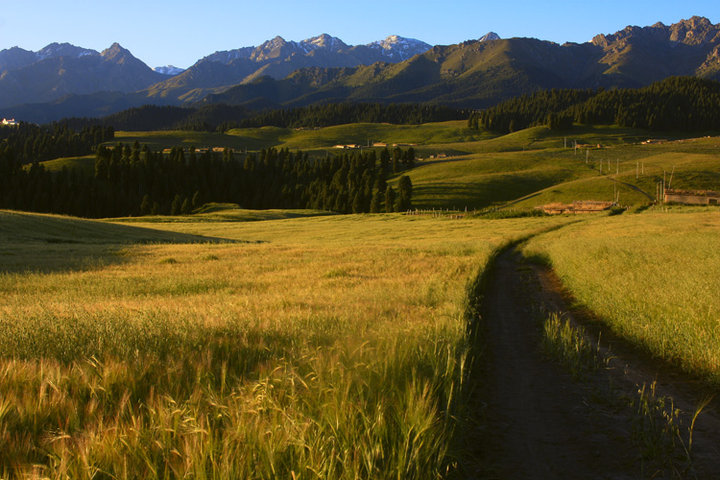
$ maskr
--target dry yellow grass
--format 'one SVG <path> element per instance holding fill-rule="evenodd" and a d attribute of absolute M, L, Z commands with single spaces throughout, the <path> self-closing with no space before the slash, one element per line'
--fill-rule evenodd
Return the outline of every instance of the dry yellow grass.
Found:
<path fill-rule="evenodd" d="M 76 263 L 47 272 L 0 273 L 0 345 L 4 357 L 0 365 L 0 471 L 11 477 L 34 474 L 54 478 L 165 478 L 170 477 L 237 478 L 436 478 L 454 467 L 451 446 L 470 343 L 466 335 L 466 286 L 482 269 L 493 250 L 504 242 L 567 220 L 558 218 L 478 221 L 378 215 L 310 218 L 248 223 L 228 222 L 133 225 L 190 234 L 263 243 L 120 245 L 106 253 L 106 261 L 78 269 Z"/>
<path fill-rule="evenodd" d="M 540 254 L 549 258 L 563 281 L 580 301 L 605 321 L 614 331 L 655 356 L 717 385 L 720 381 L 720 279 L 720 251 L 717 244 L 720 231 L 720 216 L 715 208 L 680 208 L 666 212 L 658 211 L 644 214 L 597 218 L 533 239 L 526 250 L 531 254 Z"/>

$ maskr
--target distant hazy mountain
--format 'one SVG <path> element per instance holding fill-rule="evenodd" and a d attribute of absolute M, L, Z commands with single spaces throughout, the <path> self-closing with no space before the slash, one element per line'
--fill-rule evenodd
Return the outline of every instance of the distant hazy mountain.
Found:
<path fill-rule="evenodd" d="M 299 70 L 282 80 L 264 79 L 260 81 L 236 86 L 224 92 L 208 96 L 203 102 L 238 104 L 259 101 L 291 106 L 334 100 L 395 102 L 431 102 L 463 107 L 480 108 L 494 104 L 503 99 L 541 89 L 559 88 L 640 87 L 669 76 L 688 75 L 720 80 L 720 27 L 701 17 L 695 17 L 670 26 L 659 24 L 644 28 L 629 27 L 612 35 L 599 35 L 591 42 L 580 44 L 569 43 L 562 45 L 530 38 L 501 39 L 491 33 L 478 40 L 450 46 L 436 46 L 422 54 L 396 64 L 377 64 L 352 68 L 313 68 Z"/>
<path fill-rule="evenodd" d="M 64 57 L 79 58 L 85 56 L 100 56 L 99 52 L 74 46 L 68 43 L 53 43 L 36 52 L 29 51 L 16 47 L 0 51 L 0 73 L 8 70 L 12 70 L 24 67 L 40 61 L 52 58 Z"/>
<path fill-rule="evenodd" d="M 423 42 L 394 35 L 383 40 L 366 45 L 349 46 L 340 39 L 325 34 L 298 42 L 288 41 L 278 36 L 256 47 L 246 47 L 234 50 L 216 52 L 202 59 L 181 74 L 152 86 L 148 91 L 148 95 L 153 98 L 170 98 L 186 101 L 200 100 L 206 95 L 237 84 L 250 82 L 263 76 L 269 76 L 276 79 L 282 79 L 298 69 L 312 67 L 354 67 L 360 65 L 368 65 L 379 61 L 397 63 L 429 50 L 431 46 Z"/>
<path fill-rule="evenodd" d="M 18 47 L 13 47 L 11 48 L 0 51 L 0 73 L 1 73 L 9 69 L 23 68 L 22 67 L 29 65 L 38 60 L 37 52 L 28 51 Z"/>
<path fill-rule="evenodd" d="M 74 116 L 82 114 L 82 104 L 88 104 L 87 115 L 142 101 L 155 104 L 225 103 L 253 108 L 306 105 L 319 102 L 348 101 L 377 102 L 429 102 L 464 108 L 484 108 L 509 97 L 549 88 L 641 87 L 670 76 L 687 75 L 720 80 L 720 27 L 700 16 L 668 26 L 659 23 L 649 27 L 629 27 L 613 34 L 596 36 L 591 42 L 558 44 L 531 38 L 503 39 L 491 32 L 478 39 L 455 45 L 431 47 L 420 41 L 394 36 L 366 45 L 351 46 L 334 37 L 325 34 L 296 43 L 277 37 L 258 46 L 213 53 L 186 70 L 172 77 L 154 72 L 117 45 L 99 54 L 65 45 L 47 46 L 47 58 L 37 60 L 41 54 L 14 48 L 0 52 L 0 106 L 23 103 L 36 104 L 3 110 L 3 114 L 31 120 L 39 113 L 62 116 L 64 105 L 70 106 Z M 108 95 L 108 105 L 102 104 L 102 95 L 59 98 L 69 93 L 88 93 L 102 91 L 133 92 L 124 100 L 116 94 Z M 53 108 L 43 111 L 39 103 L 55 100 Z"/>
<path fill-rule="evenodd" d="M 168 76 L 174 76 L 183 73 L 186 69 L 179 68 L 172 65 L 166 65 L 168 66 L 155 67 L 153 70 L 158 73 Z"/>
<path fill-rule="evenodd" d="M 496 40 L 500 40 L 501 38 L 497 33 L 493 32 L 489 32 L 478 40 L 480 42 L 492 41 Z"/>
<path fill-rule="evenodd" d="M 38 52 L 31 52 L 16 48 L 0 51 L 0 108 L 26 103 L 51 102 L 70 94 L 86 94 L 107 91 L 125 92 L 129 93 L 144 89 L 165 77 L 155 72 L 125 49 L 116 43 L 101 53 L 67 44 L 52 43 Z"/>

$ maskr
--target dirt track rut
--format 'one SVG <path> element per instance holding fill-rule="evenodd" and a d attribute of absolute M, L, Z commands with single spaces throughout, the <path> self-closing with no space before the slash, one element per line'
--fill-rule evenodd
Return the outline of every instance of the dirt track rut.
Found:
<path fill-rule="evenodd" d="M 540 309 L 567 312 L 560 288 L 546 268 L 525 264 L 516 249 L 508 249 L 498 256 L 493 277 L 484 296 L 482 317 L 487 335 L 487 365 L 479 380 L 477 404 L 484 405 L 484 427 L 478 437 L 480 456 L 477 466 L 468 475 L 477 478 L 512 479 L 567 479 L 720 478 L 720 442 L 718 425 L 712 415 L 706 415 L 706 425 L 698 429 L 696 437 L 709 437 L 698 441 L 700 451 L 699 460 L 690 469 L 661 467 L 641 458 L 639 445 L 630 439 L 634 414 L 628 400 L 637 391 L 636 382 L 640 379 L 653 380 L 650 373 L 636 370 L 620 358 L 613 360 L 613 368 L 599 373 L 591 379 L 579 382 L 542 353 L 540 347 Z"/>

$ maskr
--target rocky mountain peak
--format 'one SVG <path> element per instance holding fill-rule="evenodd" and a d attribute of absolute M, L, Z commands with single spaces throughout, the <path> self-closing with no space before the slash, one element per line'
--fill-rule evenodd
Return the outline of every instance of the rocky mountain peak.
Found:
<path fill-rule="evenodd" d="M 499 40 L 502 38 L 496 33 L 491 31 L 486 34 L 477 41 L 482 42 L 492 41 Z"/>
<path fill-rule="evenodd" d="M 95 56 L 100 54 L 96 51 L 75 46 L 69 43 L 59 43 L 55 42 L 48 45 L 36 53 L 39 60 L 43 60 L 48 58 L 69 57 L 77 58 L 90 55 Z"/>
<path fill-rule="evenodd" d="M 172 65 L 164 66 L 156 67 L 152 70 L 163 75 L 172 76 L 178 75 L 186 70 Z"/>
<path fill-rule="evenodd" d="M 593 38 L 592 43 L 606 49 L 614 45 L 622 45 L 638 39 L 668 41 L 695 46 L 720 42 L 720 25 L 714 25 L 705 17 L 696 16 L 666 27 L 661 21 L 649 27 L 642 28 L 635 26 L 629 26 L 615 34 L 605 35 L 601 34 Z"/>
<path fill-rule="evenodd" d="M 713 25 L 710 20 L 704 17 L 695 16 L 687 20 L 683 20 L 669 27 L 670 35 L 670 40 L 690 45 L 701 45 L 720 40 L 720 25 Z"/>
<path fill-rule="evenodd" d="M 115 42 L 108 48 L 102 51 L 101 54 L 104 57 L 109 60 L 121 57 L 129 56 L 132 57 L 132 54 L 128 50 L 123 48 L 119 43 Z"/>
<path fill-rule="evenodd" d="M 291 50 L 295 50 L 296 45 L 295 42 L 287 42 L 282 36 L 277 36 L 272 39 L 265 42 L 256 48 L 254 50 L 250 56 L 250 59 L 257 62 L 263 62 L 272 59 L 281 57 L 290 56 Z"/>
<path fill-rule="evenodd" d="M 288 42 L 282 37 L 278 35 L 272 39 L 267 41 L 262 44 L 259 48 L 268 49 L 279 48 L 288 44 Z"/>
<path fill-rule="evenodd" d="M 338 51 L 349 47 L 339 38 L 330 36 L 329 34 L 323 33 L 321 35 L 304 40 L 300 44 L 311 49 L 320 48 L 324 48 L 329 49 L 333 51 Z"/>
<path fill-rule="evenodd" d="M 433 47 L 417 39 L 407 38 L 397 35 L 389 35 L 386 39 L 369 44 L 368 47 L 379 50 L 387 57 L 394 60 L 404 60 L 420 53 L 423 53 Z"/>

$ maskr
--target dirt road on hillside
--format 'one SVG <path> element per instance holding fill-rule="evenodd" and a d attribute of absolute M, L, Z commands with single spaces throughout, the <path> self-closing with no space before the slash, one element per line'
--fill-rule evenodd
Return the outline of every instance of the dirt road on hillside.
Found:
<path fill-rule="evenodd" d="M 498 256 L 493 277 L 484 297 L 482 318 L 487 338 L 487 364 L 484 372 L 478 373 L 475 404 L 482 407 L 483 425 L 473 441 L 477 464 L 465 468 L 467 477 L 501 479 L 600 479 L 681 478 L 720 479 L 720 421 L 710 409 L 700 416 L 694 432 L 693 462 L 689 465 L 684 455 L 677 458 L 643 458 L 637 434 L 633 439 L 633 424 L 639 419 L 630 401 L 637 396 L 637 385 L 648 384 L 657 378 L 661 394 L 672 394 L 678 407 L 683 410 L 681 432 L 687 445 L 687 430 L 697 402 L 692 393 L 676 389 L 671 374 L 666 379 L 660 370 L 633 356 L 624 346 L 610 342 L 613 357 L 608 367 L 580 381 L 574 380 L 565 369 L 543 354 L 540 345 L 542 316 L 539 311 L 568 312 L 558 280 L 547 268 L 526 264 L 516 250 L 509 249 Z"/>

